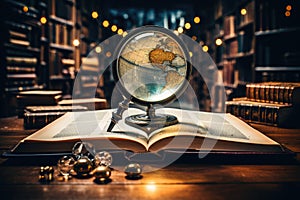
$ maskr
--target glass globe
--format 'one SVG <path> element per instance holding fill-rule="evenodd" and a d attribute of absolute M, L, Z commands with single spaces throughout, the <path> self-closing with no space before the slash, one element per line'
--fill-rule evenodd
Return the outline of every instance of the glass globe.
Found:
<path fill-rule="evenodd" d="M 129 95 L 135 99 L 132 100 L 142 104 L 156 103 L 160 103 L 170 99 L 173 96 L 182 91 L 185 81 L 188 77 L 190 71 L 187 60 L 187 52 L 183 49 L 184 45 L 180 43 L 180 39 L 172 32 L 166 29 L 158 27 L 143 27 L 130 35 L 122 45 L 117 56 L 117 61 L 115 71 L 116 78 Z"/>

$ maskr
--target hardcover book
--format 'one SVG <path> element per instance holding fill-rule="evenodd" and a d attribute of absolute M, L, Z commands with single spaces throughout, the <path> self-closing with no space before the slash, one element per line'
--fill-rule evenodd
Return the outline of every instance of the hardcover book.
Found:
<path fill-rule="evenodd" d="M 300 121 L 297 114 L 299 113 L 299 108 L 291 105 L 287 105 L 271 103 L 256 102 L 247 100 L 247 98 L 237 98 L 232 101 L 226 101 L 226 111 L 248 122 L 259 123 L 267 125 L 271 125 L 281 127 L 291 128 L 295 127 L 299 127 Z"/>
<path fill-rule="evenodd" d="M 292 82 L 264 82 L 260 83 L 255 83 L 247 84 L 246 87 L 246 96 L 248 100 L 260 102 L 273 103 L 288 104 L 286 105 L 293 104 L 291 105 L 299 104 L 300 100 L 300 83 Z"/>
<path fill-rule="evenodd" d="M 140 110 L 133 107 L 123 113 L 123 120 L 120 120 L 111 132 L 105 132 L 110 122 L 113 109 L 81 112 L 69 112 L 53 122 L 24 139 L 9 153 L 5 154 L 12 156 L 41 155 L 52 155 L 66 153 L 70 153 L 74 144 L 79 141 L 86 141 L 92 143 L 98 151 L 103 150 L 111 151 L 118 150 L 124 150 L 136 153 L 151 152 L 159 152 L 167 150 L 175 151 L 178 150 L 182 151 L 191 150 L 197 152 L 225 152 L 231 154 L 243 153 L 252 155 L 256 153 L 259 154 L 285 153 L 284 148 L 278 143 L 274 141 L 236 117 L 230 114 L 193 111 L 183 110 L 172 108 L 165 108 L 157 109 L 156 113 L 170 114 L 176 116 L 179 122 L 171 126 L 158 128 L 149 134 L 139 129 L 127 125 L 124 121 L 125 116 L 144 113 Z"/>

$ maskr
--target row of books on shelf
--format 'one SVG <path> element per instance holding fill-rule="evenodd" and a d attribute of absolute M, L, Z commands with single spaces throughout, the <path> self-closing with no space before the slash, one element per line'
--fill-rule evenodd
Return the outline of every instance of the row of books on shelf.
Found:
<path fill-rule="evenodd" d="M 225 54 L 226 54 L 225 58 L 228 57 L 233 57 L 237 55 L 238 51 L 238 41 L 235 39 L 231 41 L 227 43 L 226 42 L 225 50 Z"/>
<path fill-rule="evenodd" d="M 226 16 L 224 19 L 224 38 L 229 38 L 235 36 L 235 16 L 231 15 L 232 16 Z"/>
<path fill-rule="evenodd" d="M 223 83 L 224 81 L 225 85 L 234 84 L 235 80 L 237 80 L 235 67 L 236 61 L 234 60 L 228 60 L 230 61 L 225 60 L 223 63 Z"/>
<path fill-rule="evenodd" d="M 253 101 L 269 103 L 276 103 L 289 105 L 290 104 L 300 104 L 300 83 L 288 82 L 265 82 L 261 83 L 257 83 L 247 84 L 246 87 L 246 95 L 247 99 Z"/>
<path fill-rule="evenodd" d="M 37 81 L 36 68 L 38 61 L 36 57 L 12 57 L 8 56 L 7 58 L 6 56 L 6 78 L 5 85 L 6 91 L 17 90 L 19 89 L 17 88 L 27 87 L 36 85 Z"/>
<path fill-rule="evenodd" d="M 243 8 L 244 13 L 239 15 L 238 22 L 238 26 L 239 28 L 249 25 L 254 22 L 255 16 L 255 14 L 254 9 L 255 5 L 254 1 L 251 1 L 251 2 L 244 6 Z"/>
<path fill-rule="evenodd" d="M 298 116 L 300 113 L 300 83 L 274 82 L 264 82 L 262 83 L 254 83 L 246 85 L 246 97 L 240 98 L 236 98 L 231 101 L 226 101 L 226 108 L 227 112 L 239 117 L 248 122 L 258 123 L 282 127 L 300 127 L 300 121 Z"/>
<path fill-rule="evenodd" d="M 240 31 L 237 36 L 237 50 L 235 50 L 236 52 L 241 53 L 251 52 L 251 50 L 253 49 L 252 45 L 253 47 L 252 40 L 253 42 L 253 37 L 252 32 L 248 31 L 249 32 L 244 31 Z"/>
<path fill-rule="evenodd" d="M 69 46 L 71 46 L 72 38 L 72 26 L 69 26 L 65 24 L 58 23 L 54 23 L 50 22 L 49 25 L 49 41 L 54 44 L 64 45 Z"/>
<path fill-rule="evenodd" d="M 227 40 L 225 41 L 225 45 L 219 46 L 217 46 L 216 53 L 216 58 L 217 62 L 222 60 L 225 59 L 229 60 L 234 59 L 241 57 L 245 57 L 249 55 L 253 54 L 253 37 L 250 32 L 241 31 L 237 34 L 237 38 L 232 38 L 231 40 Z"/>

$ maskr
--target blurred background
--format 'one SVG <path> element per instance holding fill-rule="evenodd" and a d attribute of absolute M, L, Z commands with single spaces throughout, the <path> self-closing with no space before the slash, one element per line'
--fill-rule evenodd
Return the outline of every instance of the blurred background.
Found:
<path fill-rule="evenodd" d="M 0 76 L 1 84 L 0 89 L 1 117 L 15 115 L 18 108 L 18 97 L 23 91 L 42 90 L 51 90 L 62 91 L 58 101 L 71 99 L 74 80 L 83 60 L 92 71 L 82 80 L 84 91 L 97 87 L 94 97 L 110 101 L 110 95 L 113 85 L 111 80 L 103 77 L 98 81 L 97 73 L 93 73 L 93 68 L 99 64 L 87 58 L 89 52 L 97 45 L 113 35 L 125 36 L 131 29 L 145 25 L 156 25 L 172 30 L 176 35 L 185 34 L 198 43 L 204 52 L 208 52 L 216 63 L 218 70 L 215 75 L 219 81 L 212 83 L 205 83 L 199 74 L 193 72 L 191 79 L 191 84 L 197 96 L 197 102 L 201 110 L 208 111 L 224 111 L 224 102 L 233 98 L 245 96 L 246 92 L 246 84 L 265 81 L 288 82 L 300 82 L 300 58 L 299 35 L 300 30 L 299 1 L 293 0 L 213 0 L 209 1 L 179 0 L 148 0 L 144 1 L 132 0 L 111 0 L 107 1 L 91 0 L 2 0 L 1 4 L 0 67 Z M 227 97 L 213 98 L 214 102 L 210 101 L 212 96 L 221 96 L 220 91 L 224 84 Z M 112 52 L 101 52 L 101 47 L 94 50 L 109 57 Z"/>

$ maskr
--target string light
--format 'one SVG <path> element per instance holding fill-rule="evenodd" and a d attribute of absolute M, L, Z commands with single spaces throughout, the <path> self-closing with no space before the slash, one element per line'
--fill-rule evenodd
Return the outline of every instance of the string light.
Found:
<path fill-rule="evenodd" d="M 178 31 L 176 30 L 174 30 L 175 35 L 179 35 Z"/>
<path fill-rule="evenodd" d="M 98 16 L 98 12 L 94 11 L 92 13 L 92 18 L 96 19 L 97 17 L 98 19 L 99 14 Z"/>
<path fill-rule="evenodd" d="M 26 6 L 24 6 L 23 9 L 24 12 L 28 12 L 29 10 L 30 9 Z"/>
<path fill-rule="evenodd" d="M 183 33 L 183 28 L 182 27 L 178 27 L 177 31 L 179 32 L 177 33 Z"/>
<path fill-rule="evenodd" d="M 286 17 L 289 17 L 291 15 L 290 11 L 286 11 L 285 14 Z"/>
<path fill-rule="evenodd" d="M 79 46 L 80 43 L 78 39 L 74 39 L 73 41 L 73 45 L 76 47 Z"/>
<path fill-rule="evenodd" d="M 105 20 L 104 20 L 102 24 L 104 28 L 105 26 L 105 28 L 109 26 L 109 21 Z"/>
<path fill-rule="evenodd" d="M 102 50 L 100 46 L 97 46 L 95 49 L 96 54 L 97 53 L 101 53 Z"/>
<path fill-rule="evenodd" d="M 202 49 L 204 52 L 208 52 L 209 49 L 207 45 L 204 45 L 202 48 Z"/>
<path fill-rule="evenodd" d="M 190 50 L 189 54 L 191 58 L 193 55 L 193 54 Z"/>
<path fill-rule="evenodd" d="M 196 16 L 194 19 L 194 21 L 196 24 L 200 23 L 200 17 Z"/>
<path fill-rule="evenodd" d="M 128 33 L 125 31 L 124 31 L 122 36 L 125 37 Z"/>
<path fill-rule="evenodd" d="M 217 38 L 215 42 L 217 46 L 223 45 L 222 44 L 223 42 L 222 41 L 219 37 L 218 40 Z"/>
<path fill-rule="evenodd" d="M 116 32 L 120 35 L 124 34 L 123 33 L 123 29 L 120 29 Z"/>
<path fill-rule="evenodd" d="M 186 24 L 185 22 L 185 27 L 186 29 L 190 29 L 191 28 L 191 24 L 187 22 Z"/>
<path fill-rule="evenodd" d="M 112 25 L 111 30 L 114 32 L 118 31 L 116 30 L 118 29 L 116 25 Z"/>
<path fill-rule="evenodd" d="M 287 11 L 291 11 L 292 10 L 292 6 L 291 5 L 287 5 L 286 8 Z"/>
<path fill-rule="evenodd" d="M 43 17 L 40 18 L 40 22 L 43 24 L 46 24 L 47 22 L 47 18 L 43 16 Z"/>
<path fill-rule="evenodd" d="M 240 12 L 241 14 L 242 15 L 246 15 L 247 13 L 247 11 L 244 7 L 243 10 L 242 8 Z"/>
<path fill-rule="evenodd" d="M 111 52 L 107 51 L 109 52 L 106 52 L 105 56 L 106 54 L 106 57 L 110 57 L 111 56 Z"/>
<path fill-rule="evenodd" d="M 196 41 L 197 39 L 197 37 L 196 36 L 192 36 L 192 40 Z"/>

